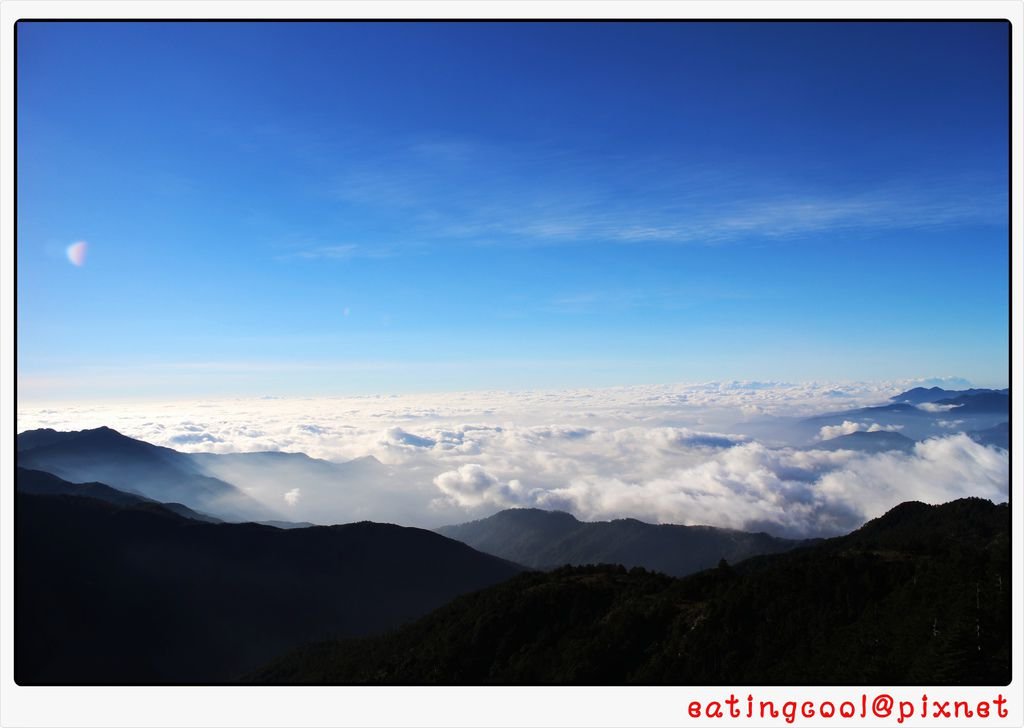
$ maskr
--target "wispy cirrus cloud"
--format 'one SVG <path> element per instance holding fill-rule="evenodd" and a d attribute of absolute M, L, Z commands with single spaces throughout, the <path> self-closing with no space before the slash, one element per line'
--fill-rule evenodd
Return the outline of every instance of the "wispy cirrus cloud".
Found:
<path fill-rule="evenodd" d="M 671 287 L 635 287 L 603 288 L 599 290 L 585 290 L 562 293 L 545 302 L 540 308 L 546 312 L 570 314 L 610 310 L 652 308 L 676 310 L 686 308 L 698 302 L 747 300 L 777 295 L 769 290 L 740 289 L 726 283 L 718 282 L 705 284 L 693 282 L 685 286 Z"/>
<path fill-rule="evenodd" d="M 353 257 L 357 252 L 359 248 L 356 244 L 343 244 L 339 245 L 316 246 L 296 251 L 282 257 L 288 258 L 315 259 L 348 260 Z"/>
<path fill-rule="evenodd" d="M 713 169 L 705 165 L 667 167 L 658 160 L 602 154 L 576 155 L 569 150 L 526 144 L 503 146 L 457 140 L 439 140 L 396 146 L 388 154 L 349 169 L 334 182 L 335 198 L 362 211 L 381 211 L 411 227 L 426 239 L 457 239 L 486 244 L 547 245 L 599 242 L 626 244 L 722 244 L 741 240 L 790 238 L 837 231 L 930 229 L 967 224 L 1004 224 L 1007 199 L 1003 182 L 972 177 L 890 180 L 837 190 L 823 189 L 733 166 Z"/>
<path fill-rule="evenodd" d="M 387 258 L 395 254 L 395 246 L 375 244 L 371 245 L 364 245 L 352 243 L 343 243 L 339 244 L 293 244 L 288 246 L 289 250 L 276 256 L 277 260 L 285 261 L 290 260 L 312 260 L 347 261 L 357 258 Z"/>

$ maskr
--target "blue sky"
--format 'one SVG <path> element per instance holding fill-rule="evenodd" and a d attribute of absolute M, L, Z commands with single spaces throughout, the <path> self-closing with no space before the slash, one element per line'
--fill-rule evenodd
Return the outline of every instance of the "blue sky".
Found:
<path fill-rule="evenodd" d="M 998 23 L 309 24 L 20 23 L 18 27 L 18 394 L 27 400 L 399 392 L 489 388 L 512 389 L 734 379 L 880 379 L 957 375 L 981 385 L 1005 386 L 1008 354 L 1007 30 Z M 71 265 L 65 250 L 77 240 L 89 245 L 83 266 Z"/>

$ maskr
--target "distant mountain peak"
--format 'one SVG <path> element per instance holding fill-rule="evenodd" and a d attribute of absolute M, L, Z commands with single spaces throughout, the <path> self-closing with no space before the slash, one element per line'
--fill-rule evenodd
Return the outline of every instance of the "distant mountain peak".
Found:
<path fill-rule="evenodd" d="M 73 448 L 117 447 L 118 449 L 133 448 L 138 451 L 151 451 L 170 450 L 153 444 L 130 437 L 108 426 L 73 431 L 60 431 L 47 428 L 22 432 L 17 437 L 19 451 L 50 449 Z"/>
<path fill-rule="evenodd" d="M 922 543 L 927 544 L 929 538 L 952 535 L 956 531 L 968 532 L 985 526 L 992 514 L 999 513 L 999 508 L 1005 508 L 1005 504 L 1000 505 L 979 497 L 966 497 L 940 504 L 931 505 L 918 501 L 909 501 L 898 504 L 882 515 L 869 521 L 842 539 L 855 542 L 867 538 L 876 538 L 888 532 L 915 536 Z"/>
<path fill-rule="evenodd" d="M 773 537 L 767 534 L 711 527 L 648 523 L 634 518 L 623 518 L 610 521 L 585 522 L 564 511 L 548 511 L 535 508 L 515 508 L 500 511 L 488 518 L 436 529 L 443 535 L 460 540 L 477 549 L 533 568 L 546 569 L 566 564 L 621 564 L 627 567 L 637 566 L 678 576 L 714 566 L 724 557 L 731 563 L 756 555 L 784 551 L 802 544 L 798 541 Z"/>
<path fill-rule="evenodd" d="M 384 467 L 384 464 L 375 456 L 371 454 L 362 456 L 349 460 L 344 464 L 361 464 Z"/>
<path fill-rule="evenodd" d="M 906 403 L 914 405 L 979 395 L 1003 395 L 1008 394 L 1008 389 L 1000 390 L 981 388 L 973 388 L 961 390 L 949 390 L 937 386 L 929 388 L 917 387 L 890 397 L 890 401 L 897 403 Z"/>
<path fill-rule="evenodd" d="M 88 428 L 77 431 L 71 431 L 65 434 L 72 436 L 95 436 L 118 437 L 128 439 L 132 439 L 111 427 L 103 425 L 95 428 Z"/>

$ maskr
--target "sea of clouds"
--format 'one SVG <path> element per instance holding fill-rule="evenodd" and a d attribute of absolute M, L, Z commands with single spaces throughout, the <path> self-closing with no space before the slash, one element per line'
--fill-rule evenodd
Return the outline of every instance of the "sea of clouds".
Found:
<path fill-rule="evenodd" d="M 373 520 L 431 527 L 481 518 L 508 506 L 568 510 L 585 521 L 632 517 L 651 522 L 715 525 L 797 537 L 844 534 L 906 499 L 937 503 L 973 495 L 999 502 L 1007 500 L 1010 467 L 1007 453 L 954 433 L 917 443 L 912 452 L 865 453 L 820 450 L 787 437 L 786 424 L 800 417 L 880 403 L 917 382 L 882 383 L 815 383 L 731 382 L 555 391 L 449 393 L 430 395 L 236 399 L 212 401 L 20 407 L 18 431 L 42 427 L 75 430 L 107 425 L 133 437 L 186 452 L 240 453 L 267 450 L 298 452 L 340 463 L 372 455 L 375 460 L 329 479 L 293 464 L 293 470 L 220 474 L 289 519 L 325 523 Z M 819 434 L 818 441 L 860 430 L 876 431 L 887 426 L 846 422 Z"/>

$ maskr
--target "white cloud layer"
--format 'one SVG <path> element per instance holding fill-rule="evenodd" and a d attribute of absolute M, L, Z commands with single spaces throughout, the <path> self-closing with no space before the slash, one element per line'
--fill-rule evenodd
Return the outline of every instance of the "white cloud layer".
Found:
<path fill-rule="evenodd" d="M 802 416 L 884 402 L 907 384 L 805 384 L 730 382 L 589 390 L 461 393 L 415 396 L 284 399 L 243 399 L 208 402 L 23 408 L 19 413 L 18 431 L 40 427 L 68 430 L 108 425 L 132 437 L 184 451 L 230 453 L 272 450 L 299 452 L 340 463 L 364 458 L 342 468 L 318 468 L 301 458 L 276 468 L 225 466 L 222 476 L 292 519 L 331 524 L 367 519 L 431 527 L 486 516 L 503 507 L 522 506 L 569 510 L 584 520 L 633 517 L 649 521 L 760 529 L 787 535 L 828 535 L 847 531 L 907 499 L 936 503 L 967 495 L 1005 501 L 1009 479 L 1008 455 L 955 434 L 918 443 L 912 452 L 864 453 L 780 447 L 740 433 L 745 424 L 782 422 L 777 417 Z M 821 440 L 861 430 L 896 429 L 876 423 L 846 421 L 820 429 Z"/>
<path fill-rule="evenodd" d="M 861 431 L 866 432 L 896 432 L 904 428 L 903 426 L 894 424 L 884 425 L 875 422 L 869 423 L 844 420 L 841 424 L 832 426 L 824 426 L 820 428 L 818 439 L 823 441 L 850 434 Z"/>
<path fill-rule="evenodd" d="M 943 404 L 928 402 L 917 404 L 918 408 L 926 412 L 933 413 L 937 413 L 948 412 L 961 406 L 957 404 Z"/>

